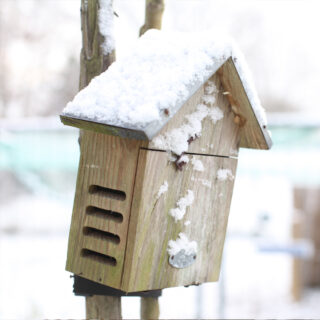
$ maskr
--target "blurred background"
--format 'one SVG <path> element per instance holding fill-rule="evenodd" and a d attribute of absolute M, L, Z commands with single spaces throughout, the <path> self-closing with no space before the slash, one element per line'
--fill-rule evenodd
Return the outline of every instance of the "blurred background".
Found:
<path fill-rule="evenodd" d="M 163 19 L 163 30 L 198 31 L 214 28 L 234 37 L 246 57 L 263 104 L 267 112 L 274 145 L 271 151 L 241 150 L 224 254 L 220 281 L 195 287 L 165 289 L 160 300 L 160 318 L 318 318 L 320 314 L 320 233 L 316 233 L 320 226 L 320 135 L 319 88 L 320 82 L 319 37 L 320 21 L 318 17 L 320 6 L 319 0 L 254 0 L 250 1 L 180 0 L 168 0 Z M 58 114 L 77 91 L 79 74 L 79 54 L 81 46 L 80 17 L 80 0 L 1 0 L 0 17 L 0 318 L 85 318 L 85 298 L 73 296 L 73 280 L 65 269 L 68 230 L 70 224 L 79 155 L 78 130 L 60 125 Z M 144 0 L 114 0 L 114 8 L 118 15 L 115 24 L 118 57 L 125 55 L 137 37 L 144 20 Z M 127 297 L 123 299 L 123 318 L 139 318 L 139 298 Z"/>

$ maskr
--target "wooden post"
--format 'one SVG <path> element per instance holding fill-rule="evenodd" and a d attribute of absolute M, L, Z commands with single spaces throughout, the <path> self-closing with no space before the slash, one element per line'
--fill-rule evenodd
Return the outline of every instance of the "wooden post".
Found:
<path fill-rule="evenodd" d="M 121 319 L 121 297 L 105 296 L 100 296 L 96 295 L 91 297 L 86 297 L 86 319 L 102 319 L 106 320 L 111 319 Z"/>
<path fill-rule="evenodd" d="M 100 7 L 98 0 L 81 0 L 81 19 L 82 41 L 82 47 L 80 59 L 80 73 L 79 90 L 85 87 L 90 83 L 91 79 L 106 70 L 115 59 L 115 51 L 108 54 L 103 54 L 101 46 L 104 39 L 99 30 L 98 16 Z M 86 297 L 86 318 L 91 319 L 121 319 L 121 297 L 107 296 L 93 296 L 91 297 Z M 83 131 L 80 134 L 81 137 L 87 133 Z"/>
<path fill-rule="evenodd" d="M 141 318 L 142 320 L 155 319 L 159 319 L 159 305 L 158 298 L 148 297 L 141 297 L 141 312 L 140 310 Z"/>
<path fill-rule="evenodd" d="M 146 0 L 145 13 L 145 23 L 140 29 L 139 36 L 143 35 L 146 31 L 153 28 L 157 29 L 161 29 L 162 23 L 162 18 L 165 6 L 164 5 L 164 0 Z M 140 311 L 141 319 L 159 319 L 159 305 L 158 298 L 145 297 L 141 297 L 141 304 Z"/>

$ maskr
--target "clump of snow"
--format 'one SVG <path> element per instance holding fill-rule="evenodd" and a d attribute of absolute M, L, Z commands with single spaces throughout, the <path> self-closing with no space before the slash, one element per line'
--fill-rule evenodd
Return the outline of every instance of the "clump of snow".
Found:
<path fill-rule="evenodd" d="M 100 10 L 99 8 L 98 16 L 99 26 L 99 30 L 101 34 L 104 38 L 104 42 L 102 44 L 103 53 L 108 54 L 112 52 L 115 48 L 114 29 L 113 17 L 114 15 L 112 4 L 112 0 L 99 0 Z"/>
<path fill-rule="evenodd" d="M 158 200 L 161 196 L 162 195 L 167 192 L 168 188 L 168 183 L 167 181 L 163 181 L 165 182 L 160 186 L 157 196 Z"/>
<path fill-rule="evenodd" d="M 184 233 L 179 233 L 179 237 L 175 240 L 171 240 L 168 242 L 168 246 L 167 250 L 170 256 L 176 255 L 178 253 L 182 250 L 184 250 L 186 255 L 196 254 L 197 250 L 197 242 L 195 241 L 189 241 L 187 237 Z"/>
<path fill-rule="evenodd" d="M 108 70 L 92 80 L 90 84 L 76 95 L 73 101 L 68 103 L 63 111 L 63 115 L 136 130 L 144 130 L 150 140 L 153 137 L 195 91 L 225 62 L 228 57 L 232 56 L 242 81 L 247 91 L 250 101 L 260 120 L 262 125 L 266 124 L 264 119 L 262 107 L 251 83 L 243 57 L 231 40 L 224 36 L 215 36 L 214 32 L 188 33 L 176 33 L 153 30 L 148 30 L 137 42 L 135 48 L 124 58 L 113 63 Z M 99 19 L 100 31 L 108 40 L 104 47 L 107 53 L 115 46 L 110 37 L 111 23 L 112 19 L 104 18 L 113 14 L 110 0 L 100 0 L 100 8 Z M 213 86 L 207 86 L 205 94 L 209 95 L 214 90 Z M 189 136 L 194 136 L 194 130 L 190 131 L 184 128 Z M 210 98 L 207 102 L 212 103 L 212 98 Z"/>
<path fill-rule="evenodd" d="M 216 101 L 216 100 L 215 96 L 211 95 L 203 95 L 202 98 L 202 100 L 206 105 L 213 106 Z"/>
<path fill-rule="evenodd" d="M 212 93 L 217 93 L 218 91 L 213 81 L 209 80 L 206 85 L 204 89 L 205 93 L 205 94 L 210 95 L 214 94 Z"/>
<path fill-rule="evenodd" d="M 181 155 L 183 156 L 179 157 L 178 161 L 177 159 L 177 164 L 183 163 L 187 164 L 189 161 L 189 157 L 186 155 Z"/>
<path fill-rule="evenodd" d="M 188 220 L 186 221 L 185 221 L 184 225 L 187 226 L 191 224 L 191 222 L 192 221 Z"/>
<path fill-rule="evenodd" d="M 194 199 L 194 195 L 193 191 L 189 190 L 188 191 L 186 196 L 179 199 L 176 204 L 178 206 L 175 208 L 170 210 L 170 214 L 175 220 L 175 222 L 182 219 L 184 216 L 186 212 L 187 207 L 191 205 L 193 203 Z"/>
<path fill-rule="evenodd" d="M 202 122 L 206 117 L 210 117 L 210 118 L 214 124 L 219 120 L 223 118 L 223 112 L 218 107 L 210 108 L 203 104 L 199 104 L 195 112 L 185 116 L 187 122 L 178 128 L 175 128 L 168 132 L 162 135 L 157 136 L 153 141 L 156 148 L 167 150 L 172 152 L 177 155 L 181 155 L 182 153 L 187 151 L 189 145 L 188 141 L 190 138 L 194 139 L 197 137 L 201 136 L 202 126 Z"/>
<path fill-rule="evenodd" d="M 229 169 L 219 169 L 217 172 L 217 176 L 218 180 L 223 181 L 229 180 L 233 180 L 234 179 L 234 175 L 233 175 L 231 170 Z"/>
<path fill-rule="evenodd" d="M 193 166 L 193 168 L 194 170 L 202 172 L 200 171 L 204 171 L 204 167 L 202 162 L 194 157 L 193 156 L 191 162 Z"/>

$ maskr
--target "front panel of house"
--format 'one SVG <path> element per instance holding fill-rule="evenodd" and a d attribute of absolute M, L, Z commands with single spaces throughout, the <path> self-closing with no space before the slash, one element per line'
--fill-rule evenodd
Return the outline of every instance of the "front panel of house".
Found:
<path fill-rule="evenodd" d="M 190 155 L 190 161 L 180 172 L 168 160 L 167 152 L 140 150 L 137 178 L 135 185 L 123 282 L 122 286 L 125 291 L 138 291 L 201 283 L 218 280 L 222 253 L 236 168 L 237 160 L 225 157 Z M 194 165 L 201 163 L 203 167 L 199 170 L 194 170 Z"/>

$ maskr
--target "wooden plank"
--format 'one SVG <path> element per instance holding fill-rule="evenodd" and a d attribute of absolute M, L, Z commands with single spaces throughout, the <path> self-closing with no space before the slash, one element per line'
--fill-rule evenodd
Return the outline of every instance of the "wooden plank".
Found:
<path fill-rule="evenodd" d="M 139 149 L 143 144 L 137 140 L 127 139 L 87 131 L 82 137 L 81 148 L 81 155 L 79 167 L 73 213 L 69 239 L 67 264 L 66 269 L 82 277 L 120 289 L 120 284 L 126 245 L 126 239 L 129 220 L 131 203 Z M 116 259 L 116 266 L 106 263 L 104 259 L 100 259 L 99 253 Z M 103 232 L 108 232 L 119 237 L 121 242 L 115 243 L 107 238 Z M 97 189 L 92 189 L 92 185 L 107 188 L 105 193 Z M 114 189 L 125 193 L 125 199 L 118 196 Z M 118 220 L 112 216 L 112 212 L 118 213 Z M 86 227 L 90 227 L 88 235 L 84 233 Z M 103 209 L 98 213 L 91 208 Z M 82 251 L 85 248 L 93 251 Z M 89 253 L 83 257 L 82 253 Z M 97 254 L 92 256 L 92 252 Z"/>
<path fill-rule="evenodd" d="M 218 75 L 214 74 L 208 81 L 213 81 L 218 91 L 214 96 L 216 100 L 215 106 L 217 106 L 222 110 L 224 117 L 215 124 L 207 117 L 202 121 L 202 135 L 190 143 L 188 152 L 192 153 L 203 154 L 229 156 L 237 156 L 237 152 L 239 145 L 239 126 L 234 124 L 234 115 L 230 107 L 230 104 L 225 95 L 223 95 L 224 90 Z M 207 82 L 196 91 L 196 92 L 167 123 L 151 141 L 149 145 L 149 149 L 160 149 L 155 145 L 154 141 L 159 135 L 163 135 L 170 132 L 174 129 L 180 127 L 187 122 L 185 116 L 192 114 L 196 110 L 198 105 L 203 103 L 202 98 L 204 94 L 204 89 L 208 82 Z"/>
<path fill-rule="evenodd" d="M 217 169 L 222 168 L 229 168 L 235 176 L 237 160 L 231 158 L 194 155 L 195 159 L 201 160 L 205 168 L 203 172 L 193 170 L 191 162 L 180 172 L 168 160 L 166 152 L 144 150 L 140 150 L 139 159 L 132 206 L 127 248 L 122 285 L 122 290 L 129 292 L 156 289 L 214 281 L 218 281 L 222 253 L 234 180 L 221 181 L 217 180 Z M 189 239 L 197 241 L 198 245 L 198 250 L 196 262 L 188 268 L 182 269 L 176 269 L 169 265 L 167 249 L 169 240 L 175 240 L 180 232 L 185 233 Z M 193 190 L 195 199 L 191 207 L 187 211 L 184 219 L 175 223 L 173 218 L 169 214 L 170 209 L 176 207 L 176 202 L 182 197 L 186 195 L 188 189 Z M 157 200 L 157 195 L 160 187 L 164 181 L 168 182 L 169 190 Z M 192 221 L 188 227 L 183 224 L 186 220 Z M 212 182 L 211 188 L 205 185 Z"/>
<path fill-rule="evenodd" d="M 140 140 L 147 140 L 147 137 L 143 131 L 135 130 L 114 126 L 101 123 L 79 118 L 71 117 L 64 115 L 60 115 L 61 122 L 64 124 L 82 129 L 110 135 L 119 136 L 123 138 L 128 138 Z"/>
<path fill-rule="evenodd" d="M 230 57 L 218 71 L 221 81 L 225 91 L 230 93 L 227 96 L 235 114 L 238 116 L 238 120 L 242 127 L 240 133 L 241 138 L 240 143 L 240 147 L 258 149 L 270 149 L 272 145 L 272 142 L 269 134 L 267 128 L 261 126 L 258 121 L 254 110 L 251 105 L 233 61 Z"/>

